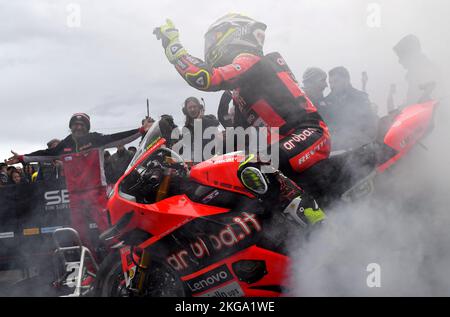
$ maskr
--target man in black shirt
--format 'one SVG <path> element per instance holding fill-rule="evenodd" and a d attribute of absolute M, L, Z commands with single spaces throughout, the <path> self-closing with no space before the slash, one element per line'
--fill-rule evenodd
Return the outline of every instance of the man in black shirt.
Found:
<path fill-rule="evenodd" d="M 331 92 L 325 99 L 327 113 L 326 118 L 332 140 L 332 150 L 345 150 L 358 147 L 371 142 L 376 137 L 378 118 L 372 108 L 367 94 L 354 88 L 351 83 L 350 79 L 350 75 L 347 69 L 343 67 L 336 67 L 329 71 L 329 81 Z"/>
<path fill-rule="evenodd" d="M 117 148 L 117 152 L 111 156 L 110 161 L 113 174 L 111 179 L 112 183 L 114 183 L 123 175 L 132 159 L 134 155 L 129 151 L 125 148 L 123 144 L 120 144 Z"/>

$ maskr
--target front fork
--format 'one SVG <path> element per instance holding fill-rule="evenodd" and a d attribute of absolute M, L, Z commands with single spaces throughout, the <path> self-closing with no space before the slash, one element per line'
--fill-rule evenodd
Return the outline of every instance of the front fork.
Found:
<path fill-rule="evenodd" d="M 145 284 L 146 276 L 150 263 L 150 253 L 142 248 L 140 253 L 132 252 L 136 249 L 126 246 L 121 249 L 122 268 L 124 276 L 127 289 L 136 295 L 139 296 L 143 295 L 145 288 Z"/>
<path fill-rule="evenodd" d="M 144 290 L 146 275 L 147 274 L 150 262 L 150 256 L 149 252 L 144 249 L 142 252 L 138 268 L 137 269 L 137 274 L 136 274 L 138 279 L 137 282 L 137 291 L 138 295 L 142 295 Z"/>

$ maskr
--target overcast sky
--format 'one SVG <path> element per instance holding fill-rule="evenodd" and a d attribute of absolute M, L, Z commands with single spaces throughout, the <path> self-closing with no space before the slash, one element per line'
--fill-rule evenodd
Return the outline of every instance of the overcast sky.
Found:
<path fill-rule="evenodd" d="M 62 138 L 69 134 L 68 121 L 72 113 L 82 111 L 91 115 L 93 131 L 110 133 L 137 127 L 145 112 L 145 99 L 149 98 L 153 118 L 167 112 L 175 116 L 177 123 L 182 124 L 181 104 L 186 97 L 192 95 L 205 98 L 208 112 L 215 114 L 220 93 L 203 93 L 190 88 L 167 61 L 160 44 L 152 34 L 153 28 L 163 23 L 169 16 L 180 30 L 182 42 L 190 53 L 203 58 L 203 35 L 210 24 L 219 17 L 229 12 L 245 13 L 267 24 L 265 52 L 280 51 L 298 78 L 308 66 L 319 66 L 326 70 L 342 64 L 350 69 L 354 86 L 360 88 L 360 73 L 365 70 L 369 73 L 368 92 L 383 114 L 389 85 L 394 82 L 399 85 L 398 100 L 404 92 L 404 72 L 392 51 L 392 47 L 404 34 L 415 33 L 420 37 L 425 51 L 436 63 L 447 67 L 443 63 L 448 56 L 448 33 L 449 0 L 422 1 L 402 0 L 369 1 L 359 0 L 307 0 L 277 1 L 273 0 L 179 1 L 97 0 L 76 1 L 51 0 L 0 0 L 0 103 L 1 107 L 0 144 L 0 159 L 7 158 L 10 149 L 25 153 L 45 147 L 45 143 L 55 137 Z M 68 20 L 73 10 L 70 4 L 77 4 L 81 10 L 81 27 L 69 27 Z M 379 28 L 367 22 L 369 15 L 374 13 L 373 3 L 378 4 L 381 11 Z"/>

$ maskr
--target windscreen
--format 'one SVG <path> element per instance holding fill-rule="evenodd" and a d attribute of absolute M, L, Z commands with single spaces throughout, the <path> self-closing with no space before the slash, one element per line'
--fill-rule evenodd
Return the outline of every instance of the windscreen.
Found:
<path fill-rule="evenodd" d="M 141 141 L 134 156 L 127 169 L 127 171 L 133 166 L 134 166 L 138 159 L 153 145 L 163 136 L 159 127 L 160 120 L 154 122 L 152 126 L 147 132 Z"/>

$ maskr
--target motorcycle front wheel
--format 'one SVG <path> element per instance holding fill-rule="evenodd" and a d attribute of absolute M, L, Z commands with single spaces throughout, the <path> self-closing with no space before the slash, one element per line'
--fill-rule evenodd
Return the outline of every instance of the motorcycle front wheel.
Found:
<path fill-rule="evenodd" d="M 100 297 L 128 297 L 136 295 L 126 287 L 124 274 L 122 270 L 122 265 L 120 256 L 118 252 L 113 252 L 107 256 L 100 266 L 99 270 L 97 274 L 93 296 Z M 186 293 L 183 283 L 174 271 L 169 267 L 158 262 L 151 262 L 149 272 L 146 273 L 146 279 L 144 289 L 140 295 L 144 297 L 185 297 Z"/>

